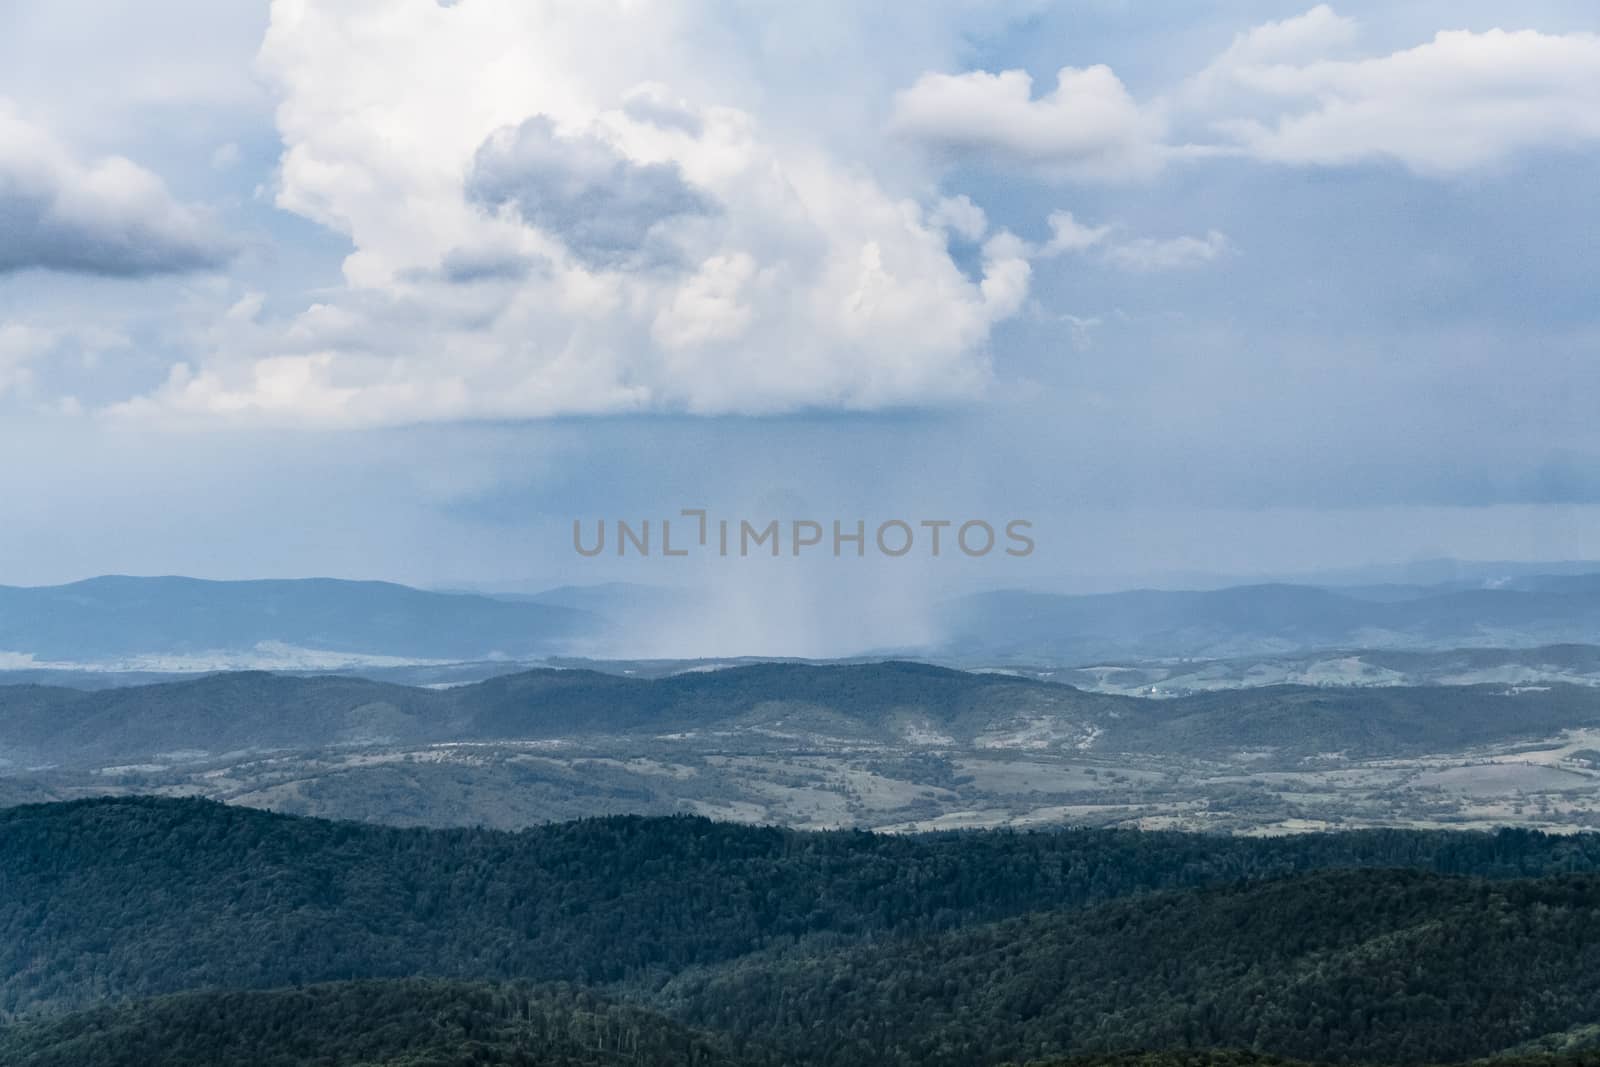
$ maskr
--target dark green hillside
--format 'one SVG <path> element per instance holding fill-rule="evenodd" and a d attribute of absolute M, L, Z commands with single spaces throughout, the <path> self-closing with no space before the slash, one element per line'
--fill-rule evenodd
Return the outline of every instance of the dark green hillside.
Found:
<path fill-rule="evenodd" d="M 99 997 L 145 996 L 198 988 L 254 988 L 364 977 L 430 976 L 602 982 L 651 979 L 804 939 L 835 945 L 894 932 L 932 932 L 1047 908 L 1072 909 L 1130 894 L 1335 867 L 1392 866 L 1503 876 L 1600 870 L 1600 839 L 1507 831 L 1495 835 L 1377 831 L 1262 840 L 1127 831 L 961 834 L 901 837 L 846 832 L 810 833 L 722 824 L 695 818 L 608 817 L 509 833 L 478 830 L 406 830 L 280 816 L 205 802 L 140 798 L 19 807 L 0 812 L 0 1012 L 77 1007 Z"/>
<path fill-rule="evenodd" d="M 12 1067 L 496 1067 L 613 1067 L 678 1064 L 688 1067 L 730 1067 L 734 1062 L 710 1041 L 662 1017 L 570 988 L 526 988 L 480 983 L 400 980 L 328 984 L 278 991 L 185 994 L 120 1006 L 95 1008 L 57 1019 L 0 1029 L 0 1061 Z"/>
<path fill-rule="evenodd" d="M 0 1061 L 11 1067 L 775 1067 L 786 1060 L 754 1048 L 735 1056 L 724 1037 L 692 1031 L 666 1017 L 569 987 L 401 979 L 324 984 L 272 991 L 193 993 L 90 1009 L 59 1018 L 0 1027 Z M 1030 1063 L 1027 1067 L 1314 1067 L 1308 1063 L 1245 1050 L 1201 1049 L 1094 1054 Z M 1495 1067 L 1597 1067 L 1600 1053 L 1506 1057 L 1485 1061 Z"/>
<path fill-rule="evenodd" d="M 1412 1063 L 1485 1057 L 1538 1037 L 1600 1018 L 1600 876 L 1491 882 L 1406 871 L 1331 871 L 1284 880 L 1131 899 L 1076 913 L 1045 913 L 949 933 L 783 959 L 750 959 L 680 977 L 661 992 L 660 1006 L 690 1022 L 739 1034 L 817 1064 L 980 1065 L 1076 1052 L 1110 1052 L 1132 1048 L 1238 1047 L 1304 1059 Z"/>
<path fill-rule="evenodd" d="M 1007 1065 L 1007 1067 L 1312 1067 L 1303 1061 L 1239 1049 L 1189 1049 L 1185 1050 L 1141 1051 L 1081 1055 L 1029 1062 L 1025 1065 Z M 1475 1062 L 1482 1067 L 1594 1067 L 1600 1064 L 1600 1052 L 1583 1052 L 1564 1055 L 1508 1055 Z"/>
<path fill-rule="evenodd" d="M 1236 1049 L 1203 1049 L 1191 1050 L 1138 1051 L 1107 1054 L 1089 1054 L 1042 1061 L 1031 1061 L 1024 1067 L 1311 1067 L 1301 1061 Z"/>

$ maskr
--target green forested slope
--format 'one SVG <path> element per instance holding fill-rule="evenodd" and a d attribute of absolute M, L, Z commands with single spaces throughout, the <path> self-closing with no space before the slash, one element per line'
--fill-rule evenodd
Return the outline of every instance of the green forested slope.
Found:
<path fill-rule="evenodd" d="M 1028 1062 L 1024 1067 L 1311 1067 L 1305 1062 L 1263 1053 L 1234 1049 L 1186 1049 L 1182 1050 L 1136 1051 L 1117 1053 L 1086 1054 Z M 1476 1062 L 1485 1067 L 1596 1067 L 1600 1064 L 1600 1052 L 1578 1052 L 1558 1055 L 1509 1055 Z"/>
<path fill-rule="evenodd" d="M 680 1064 L 686 1067 L 730 1067 L 734 1062 L 714 1042 L 662 1017 L 570 988 L 523 988 L 464 982 L 396 980 L 340 983 L 274 991 L 181 994 L 128 1005 L 90 1009 L 61 1018 L 0 1028 L 0 1063 L 15 1067 L 478 1067 L 616 1067 L 638 1064 Z"/>
<path fill-rule="evenodd" d="M 1286 879 L 1130 899 L 1075 913 L 1043 913 L 962 930 L 828 952 L 748 959 L 680 976 L 659 993 L 658 1004 L 689 1022 L 734 1033 L 819 1064 L 979 1065 L 1075 1052 L 1107 1052 L 1138 1048 L 1235 1047 L 1299 1058 L 1362 1062 L 1454 1061 L 1495 1054 L 1546 1034 L 1600 1019 L 1600 877 L 1589 875 L 1494 882 L 1407 870 L 1329 871 Z"/>
<path fill-rule="evenodd" d="M 1043 909 L 1070 909 L 1144 891 L 1210 885 L 1336 866 L 1411 867 L 1439 872 L 1507 876 L 1600 870 L 1600 838 L 1507 831 L 1497 834 L 1376 831 L 1263 840 L 1124 831 L 961 834 L 901 837 L 846 832 L 810 833 L 722 824 L 694 818 L 588 820 L 519 832 L 407 830 L 281 816 L 205 802 L 136 798 L 21 807 L 0 812 L 0 1012 L 80 1006 L 99 998 L 141 996 L 201 988 L 260 988 L 304 982 L 419 975 L 589 982 L 640 981 L 802 940 L 837 945 L 894 932 L 931 932 Z"/>
<path fill-rule="evenodd" d="M 399 979 L 333 983 L 267 991 L 191 993 L 90 1009 L 63 1016 L 0 1027 L 0 1062 L 10 1067 L 645 1067 L 776 1067 L 809 1061 L 752 1047 L 734 1053 L 727 1037 L 692 1030 L 660 1015 L 568 986 L 531 987 L 475 982 Z M 1310 1063 L 1249 1050 L 1210 1048 L 1085 1054 L 1029 1063 L 1028 1067 L 1313 1067 Z M 1508 1055 L 1480 1062 L 1489 1067 L 1598 1067 L 1600 1054 L 1592 1051 L 1554 1055 Z M 853 1063 L 875 1067 L 883 1060 L 869 1052 Z"/>

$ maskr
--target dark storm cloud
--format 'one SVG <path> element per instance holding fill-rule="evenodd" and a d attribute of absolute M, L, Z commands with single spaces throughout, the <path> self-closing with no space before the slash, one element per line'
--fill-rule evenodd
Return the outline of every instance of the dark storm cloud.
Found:
<path fill-rule="evenodd" d="M 699 116 L 692 111 L 656 93 L 643 91 L 630 94 L 623 104 L 622 112 L 635 121 L 656 126 L 662 129 L 682 131 L 696 137 L 702 132 L 703 124 Z"/>
<path fill-rule="evenodd" d="M 0 272 L 37 269 L 115 277 L 136 277 L 218 268 L 230 259 L 230 250 L 221 243 L 196 233 L 175 232 L 160 219 L 129 213 L 96 218 L 63 214 L 48 191 L 19 189 L 0 176 Z"/>
<path fill-rule="evenodd" d="M 657 239 L 659 225 L 673 219 L 714 214 L 712 201 L 686 183 L 675 163 L 634 164 L 601 139 L 590 135 L 560 136 L 549 119 L 537 115 L 513 129 L 498 131 L 477 152 L 467 186 L 471 198 L 490 207 L 512 207 L 526 222 L 562 240 L 578 259 L 589 267 L 616 267 L 670 259 L 670 251 Z"/>
<path fill-rule="evenodd" d="M 503 252 L 457 249 L 445 254 L 439 271 L 444 280 L 459 284 L 492 281 L 519 281 L 529 276 L 536 266 L 545 266 L 528 257 Z"/>
<path fill-rule="evenodd" d="M 79 161 L 47 130 L 27 120 L 0 99 L 0 273 L 35 269 L 120 277 L 133 277 L 214 268 L 226 263 L 231 251 L 197 212 L 173 200 L 159 177 L 123 157 L 111 157 L 87 164 Z"/>

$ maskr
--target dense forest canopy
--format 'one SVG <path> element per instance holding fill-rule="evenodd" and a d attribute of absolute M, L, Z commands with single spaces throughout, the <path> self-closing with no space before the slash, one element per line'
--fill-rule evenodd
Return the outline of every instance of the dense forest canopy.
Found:
<path fill-rule="evenodd" d="M 438 1059 L 336 1058 L 325 1062 L 424 1063 L 594 1063 L 594 1048 L 537 1045 L 555 1030 L 527 1030 L 526 1019 L 563 1017 L 574 997 L 602 996 L 612 1007 L 591 1009 L 647 1041 L 688 1041 L 684 1024 L 707 1033 L 704 1062 L 975 1065 L 1132 1049 L 1232 1049 L 1316 1061 L 1417 1063 L 1587 1048 L 1600 1018 L 1600 838 L 1526 832 L 1369 831 L 1262 839 L 1137 831 L 972 832 L 901 836 L 737 826 L 693 817 L 591 819 L 516 832 L 401 829 L 282 816 L 195 800 L 140 798 L 17 807 L 0 813 L 0 1005 L 13 1023 L 4 1038 L 39 1064 L 116 1062 L 114 1048 L 202 1049 L 228 1064 L 227 1033 L 250 1034 L 306 995 L 322 999 L 291 1012 L 334 1030 L 329 1049 L 359 1050 L 397 1031 L 376 1021 L 396 997 L 457 1006 L 397 1009 L 399 1022 L 442 1050 Z M 441 1019 L 470 1018 L 483 1007 L 470 1054 Z M 159 1038 L 191 1026 L 197 1045 Z M 564 987 L 482 986 L 484 981 L 568 984 Z M 376 1032 L 335 1022 L 372 1016 Z M 300 1064 L 292 1041 L 277 1063 Z"/>
<path fill-rule="evenodd" d="M 102 1007 L 43 1022 L 0 1029 L 0 1061 L 12 1067 L 288 1067 L 350 1065 L 374 1067 L 606 1067 L 643 1064 L 681 1064 L 687 1067 L 732 1067 L 735 1062 L 712 1041 L 654 1013 L 607 1000 L 570 987 L 529 987 L 429 980 L 394 980 L 339 983 L 279 991 L 182 994 L 118 1007 Z"/>

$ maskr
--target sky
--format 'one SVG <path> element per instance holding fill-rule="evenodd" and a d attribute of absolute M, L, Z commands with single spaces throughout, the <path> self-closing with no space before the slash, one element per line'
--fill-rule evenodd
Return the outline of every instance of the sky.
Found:
<path fill-rule="evenodd" d="M 881 5 L 617 0 L 279 0 L 273 3 L 0 2 L 0 583 L 45 584 L 110 573 L 384 578 L 437 587 L 534 587 L 621 579 L 718 585 L 776 633 L 787 614 L 893 637 L 929 598 L 970 586 L 1113 588 L 1453 556 L 1474 559 L 1600 559 L 1600 201 L 1600 11 L 1590 0 L 1306 3 L 941 0 Z M 1029 521 L 1036 547 L 1027 557 L 779 558 L 587 559 L 572 551 L 573 521 L 658 520 L 698 506 L 733 519 Z"/>

